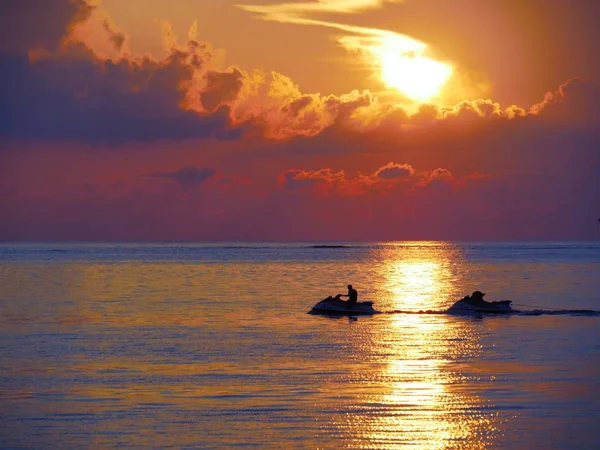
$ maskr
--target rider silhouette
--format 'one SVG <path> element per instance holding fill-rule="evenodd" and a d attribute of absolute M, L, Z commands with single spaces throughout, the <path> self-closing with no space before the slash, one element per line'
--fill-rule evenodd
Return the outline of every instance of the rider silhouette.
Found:
<path fill-rule="evenodd" d="M 347 304 L 348 307 L 351 308 L 357 303 L 358 293 L 356 289 L 354 289 L 352 285 L 348 285 L 348 294 L 342 295 L 340 296 L 348 297 Z"/>

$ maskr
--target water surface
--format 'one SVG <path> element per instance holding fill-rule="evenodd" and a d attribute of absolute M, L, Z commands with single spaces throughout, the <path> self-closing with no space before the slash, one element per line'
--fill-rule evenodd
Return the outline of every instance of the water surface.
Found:
<path fill-rule="evenodd" d="M 594 448 L 600 436 L 596 420 L 600 412 L 600 315 L 600 245 L 596 243 L 481 243 L 407 242 L 358 244 L 10 244 L 0 244 L 0 446 L 12 448 L 88 447 L 178 448 L 367 448 L 371 449 L 512 448 Z M 359 300 L 370 299 L 383 314 L 357 319 L 307 315 L 312 305 L 326 296 L 344 292 L 349 282 L 359 290 Z M 528 313 L 505 316 L 457 317 L 442 313 L 452 302 L 478 288 L 491 300 L 513 299 L 514 307 Z"/>

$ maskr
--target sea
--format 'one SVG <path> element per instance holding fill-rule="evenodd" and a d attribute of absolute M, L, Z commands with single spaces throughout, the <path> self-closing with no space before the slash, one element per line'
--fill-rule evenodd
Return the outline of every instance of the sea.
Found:
<path fill-rule="evenodd" d="M 0 449 L 76 449 L 85 448 L 200 449 L 600 449 L 600 242 L 523 242 L 219 243 L 18 243 L 0 242 Z M 309 314 L 313 305 L 327 296 L 346 293 L 348 283 L 358 290 L 359 301 L 371 300 L 379 314 L 368 316 L 332 316 Z M 487 300 L 512 300 L 515 313 L 454 315 L 446 311 L 454 302 L 476 290 L 485 291 Z"/>

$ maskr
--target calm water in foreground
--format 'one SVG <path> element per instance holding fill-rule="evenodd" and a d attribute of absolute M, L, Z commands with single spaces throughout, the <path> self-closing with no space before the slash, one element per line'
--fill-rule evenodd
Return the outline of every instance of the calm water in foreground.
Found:
<path fill-rule="evenodd" d="M 311 244 L 0 244 L 0 448 L 248 448 L 485 449 L 597 449 L 600 436 L 600 243 L 470 244 L 420 242 L 416 243 L 349 244 L 342 248 L 316 248 Z M 382 314 L 357 319 L 307 315 L 312 305 L 326 296 L 344 292 L 349 282 L 359 290 L 359 300 L 371 299 Z M 459 317 L 441 313 L 456 300 L 476 289 L 487 292 L 487 300 L 510 299 L 522 313 L 501 316 Z"/>

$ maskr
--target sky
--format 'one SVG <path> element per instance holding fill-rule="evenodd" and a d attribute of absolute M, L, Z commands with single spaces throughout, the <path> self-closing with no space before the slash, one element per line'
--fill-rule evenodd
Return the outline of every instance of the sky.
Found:
<path fill-rule="evenodd" d="M 0 241 L 173 241 L 594 240 L 600 238 L 600 31 L 600 1 L 584 0 L 176 0 L 4 0 L 0 9 Z"/>

